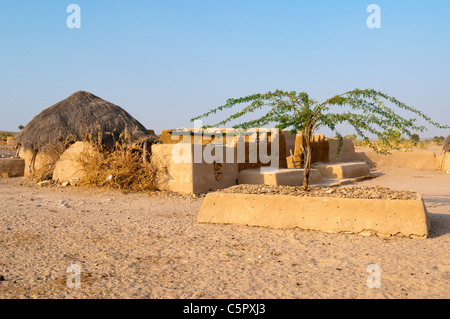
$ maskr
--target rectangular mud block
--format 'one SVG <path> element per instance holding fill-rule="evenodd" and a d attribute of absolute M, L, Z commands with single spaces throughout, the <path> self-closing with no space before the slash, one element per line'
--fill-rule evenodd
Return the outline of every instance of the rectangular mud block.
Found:
<path fill-rule="evenodd" d="M 299 186 L 303 185 L 304 169 L 279 169 L 275 171 L 267 171 L 259 169 L 252 169 L 248 170 L 244 170 L 239 173 L 239 184 L 261 184 L 276 185 L 295 186 Z M 318 183 L 323 179 L 319 171 L 311 168 L 309 181 L 312 185 L 314 183 Z"/>
<path fill-rule="evenodd" d="M 204 153 L 208 153 L 208 149 L 212 147 L 212 144 L 206 145 L 198 145 L 183 143 L 178 144 L 156 144 L 151 146 L 152 156 L 152 163 L 158 168 L 157 179 L 158 189 L 185 194 L 192 194 L 205 193 L 211 191 L 236 185 L 238 178 L 238 165 L 234 159 L 230 162 L 226 162 L 226 157 L 227 153 L 231 149 L 224 146 L 218 146 L 222 151 L 224 163 L 220 163 L 220 161 L 210 163 L 203 158 Z M 194 159 L 195 154 L 200 154 L 200 159 Z M 197 146 L 200 152 L 196 151 Z"/>
<path fill-rule="evenodd" d="M 0 174 L 8 174 L 8 177 L 19 177 L 24 176 L 25 162 L 25 160 L 20 158 L 0 158 Z"/>
<path fill-rule="evenodd" d="M 14 138 L 15 137 L 9 136 L 7 138 L 7 146 L 16 146 L 17 144 Z"/>
<path fill-rule="evenodd" d="M 368 175 L 370 174 L 370 169 L 368 164 L 364 162 L 347 162 L 345 163 L 319 164 L 315 164 L 314 168 L 320 171 L 322 177 L 327 178 L 336 178 L 340 179 L 358 177 Z"/>
<path fill-rule="evenodd" d="M 346 198 L 320 197 L 309 197 L 285 195 L 267 195 L 216 192 L 207 194 L 199 213 L 197 221 L 203 223 L 231 224 L 284 229 L 295 229 L 312 230 L 337 233 L 374 234 L 381 236 L 404 236 L 412 238 L 427 238 L 429 231 L 429 220 L 425 206 L 421 197 L 415 200 L 354 199 Z"/>

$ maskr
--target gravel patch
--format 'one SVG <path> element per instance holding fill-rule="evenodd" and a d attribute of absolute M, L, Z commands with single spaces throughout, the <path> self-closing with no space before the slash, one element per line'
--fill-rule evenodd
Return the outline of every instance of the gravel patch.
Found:
<path fill-rule="evenodd" d="M 360 199 L 378 199 L 401 200 L 416 200 L 418 197 L 416 192 L 392 190 L 388 188 L 379 186 L 361 186 L 339 187 L 323 187 L 313 186 L 307 191 L 304 190 L 302 186 L 286 186 L 264 185 L 257 185 L 243 184 L 224 189 L 218 190 L 219 192 L 230 193 L 256 194 L 263 195 L 287 195 L 294 196 L 317 197 L 334 197 Z"/>

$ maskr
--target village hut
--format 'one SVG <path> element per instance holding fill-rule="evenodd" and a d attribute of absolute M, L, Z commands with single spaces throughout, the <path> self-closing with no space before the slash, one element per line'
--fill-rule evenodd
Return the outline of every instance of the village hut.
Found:
<path fill-rule="evenodd" d="M 446 152 L 450 152 L 450 135 L 449 135 L 444 142 L 443 149 L 444 153 Z"/>
<path fill-rule="evenodd" d="M 440 167 L 439 168 L 445 171 L 450 173 L 450 135 L 449 135 L 444 142 L 443 148 L 443 152 L 440 163 Z"/>
<path fill-rule="evenodd" d="M 66 148 L 73 143 L 90 138 L 92 142 L 107 147 L 111 147 L 127 132 L 131 143 L 157 143 L 159 139 L 156 135 L 150 133 L 145 127 L 122 108 L 85 91 L 78 91 L 67 98 L 44 110 L 28 123 L 16 139 L 19 146 L 19 156 L 25 159 L 25 176 L 45 167 L 51 167 L 62 153 L 61 147 Z"/>

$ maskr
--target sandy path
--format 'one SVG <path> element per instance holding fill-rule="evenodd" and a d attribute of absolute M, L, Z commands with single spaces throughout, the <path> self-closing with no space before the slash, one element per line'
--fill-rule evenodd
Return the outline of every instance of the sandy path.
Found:
<path fill-rule="evenodd" d="M 358 183 L 364 185 L 379 185 L 400 189 L 414 190 L 423 194 L 431 219 L 432 227 L 431 238 L 425 240 L 400 238 L 387 239 L 346 234 L 333 234 L 296 230 L 278 230 L 238 226 L 196 224 L 196 218 L 203 200 L 180 196 L 170 197 L 150 197 L 144 194 L 122 194 L 118 192 L 20 185 L 22 178 L 0 179 L 0 274 L 6 278 L 0 284 L 0 298 L 450 298 L 450 176 L 441 173 L 398 169 L 384 169 L 379 178 Z M 69 264 L 78 264 L 81 270 L 81 289 L 71 289 L 65 284 L 69 275 L 66 271 Z M 381 267 L 381 288 L 369 289 L 366 283 L 369 274 L 366 270 L 371 263 Z M 67 207 L 59 205 L 62 199 Z"/>

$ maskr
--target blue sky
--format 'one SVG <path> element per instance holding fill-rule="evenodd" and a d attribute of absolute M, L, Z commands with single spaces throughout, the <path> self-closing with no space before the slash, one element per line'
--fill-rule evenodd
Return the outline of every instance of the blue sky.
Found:
<path fill-rule="evenodd" d="M 354 88 L 372 88 L 383 91 L 423 111 L 441 123 L 450 124 L 450 101 L 448 97 L 450 85 L 450 0 L 333 1 L 199 0 L 130 1 L 46 0 L 5 1 L 0 2 L 0 130 L 17 130 L 18 124 L 26 125 L 36 114 L 78 90 L 85 90 L 121 106 L 148 128 L 160 132 L 163 128 L 192 127 L 189 119 L 225 103 L 226 99 L 275 89 L 305 91 L 315 99 L 322 100 Z M 66 7 L 73 2 L 81 7 L 81 29 L 68 29 Z M 381 9 L 381 29 L 369 29 L 366 24 L 368 4 L 377 3 Z M 450 131 L 431 128 L 420 137 L 447 136 Z M 205 122 L 211 125 L 217 117 Z"/>

